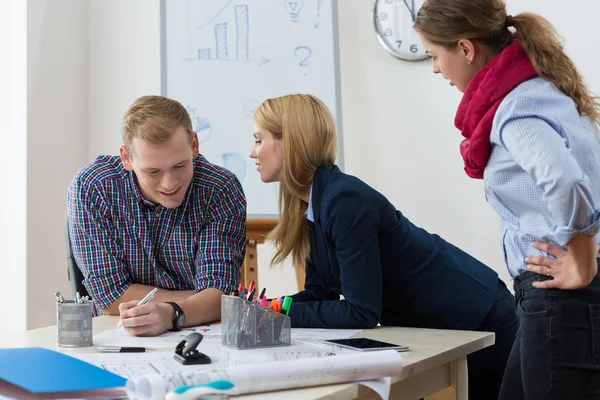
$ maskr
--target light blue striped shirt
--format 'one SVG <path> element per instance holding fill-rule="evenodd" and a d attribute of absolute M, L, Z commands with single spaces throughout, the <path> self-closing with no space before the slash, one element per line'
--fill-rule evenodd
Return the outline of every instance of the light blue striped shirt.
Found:
<path fill-rule="evenodd" d="M 578 231 L 597 236 L 596 241 L 600 244 L 600 180 L 600 138 L 589 118 L 580 116 L 572 99 L 562 93 L 551 83 L 541 78 L 535 78 L 521 84 L 508 94 L 499 107 L 494 118 L 491 135 L 491 153 L 484 175 L 486 199 L 502 219 L 500 237 L 504 252 L 504 259 L 513 278 L 526 269 L 525 256 L 548 255 L 532 247 L 533 241 L 541 241 L 563 248 Z"/>

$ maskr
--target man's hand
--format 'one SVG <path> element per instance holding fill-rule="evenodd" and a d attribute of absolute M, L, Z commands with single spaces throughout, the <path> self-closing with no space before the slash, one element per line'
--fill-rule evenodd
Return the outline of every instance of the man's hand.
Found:
<path fill-rule="evenodd" d="M 131 334 L 135 336 L 157 336 L 173 328 L 172 321 L 175 311 L 171 305 L 163 303 L 150 303 L 137 307 L 136 306 L 139 300 L 135 300 L 119 304 L 120 316 L 124 329 Z"/>
<path fill-rule="evenodd" d="M 551 280 L 539 281 L 534 282 L 533 286 L 540 289 L 550 289 L 554 288 L 566 290 L 573 290 L 582 288 L 589 285 L 598 272 L 598 267 L 596 257 L 598 253 L 598 248 L 595 243 L 595 237 L 582 234 L 577 234 L 567 245 L 567 250 L 562 249 L 545 243 L 537 242 L 533 242 L 533 247 L 546 253 L 556 258 L 552 258 L 541 256 L 533 256 L 525 258 L 528 270 L 540 274 L 553 277 Z"/>

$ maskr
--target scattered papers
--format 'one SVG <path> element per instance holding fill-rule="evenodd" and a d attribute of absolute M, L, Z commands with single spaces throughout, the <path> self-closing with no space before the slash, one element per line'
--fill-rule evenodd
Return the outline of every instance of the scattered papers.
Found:
<path fill-rule="evenodd" d="M 93 337 L 94 345 L 99 346 L 143 347 L 150 348 L 174 348 L 188 335 L 193 332 L 199 332 L 204 336 L 202 344 L 215 343 L 220 343 L 221 327 L 219 323 L 187 328 L 179 332 L 165 332 L 164 334 L 154 337 L 136 337 L 126 332 L 123 327 L 116 330 L 108 330 L 96 335 Z M 358 330 L 340 329 L 300 329 L 294 328 L 291 332 L 292 340 L 299 342 L 316 342 L 320 340 L 339 339 L 351 337 L 362 331 Z"/>
<path fill-rule="evenodd" d="M 298 341 L 314 341 L 336 339 L 344 339 L 349 338 L 361 332 L 361 330 L 341 329 L 316 329 L 294 328 L 291 332 L 292 339 Z"/>
<path fill-rule="evenodd" d="M 187 328 L 178 332 L 165 332 L 164 334 L 154 337 L 137 337 L 132 335 L 125 331 L 122 327 L 117 330 L 108 330 L 96 335 L 93 337 L 94 345 L 99 346 L 143 347 L 150 348 L 174 348 L 188 335 L 193 332 L 199 332 L 204 336 L 203 343 L 220 343 L 221 327 L 220 323 Z"/>

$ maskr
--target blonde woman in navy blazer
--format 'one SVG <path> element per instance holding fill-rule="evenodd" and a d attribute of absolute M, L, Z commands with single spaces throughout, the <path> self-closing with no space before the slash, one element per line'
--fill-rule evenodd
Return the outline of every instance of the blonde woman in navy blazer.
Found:
<path fill-rule="evenodd" d="M 336 156 L 336 136 L 334 119 L 325 105 L 313 95 L 295 94 L 265 101 L 255 112 L 255 144 L 251 154 L 263 182 L 279 182 L 280 221 L 270 236 L 276 247 L 273 263 L 277 263 L 290 256 L 295 265 L 306 266 L 305 290 L 295 295 L 289 312 L 293 327 L 320 328 L 373 328 L 378 325 L 489 331 L 496 332 L 496 345 L 468 357 L 470 392 L 473 399 L 488 399 L 497 398 L 505 366 L 518 327 L 513 297 L 493 270 L 441 238 L 414 225 L 381 194 L 356 177 L 342 173 L 334 163 Z"/>

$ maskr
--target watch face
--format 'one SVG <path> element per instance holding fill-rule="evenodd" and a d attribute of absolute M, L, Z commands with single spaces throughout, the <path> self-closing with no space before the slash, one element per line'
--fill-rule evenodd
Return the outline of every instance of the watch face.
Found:
<path fill-rule="evenodd" d="M 385 49 L 395 56 L 404 60 L 413 61 L 423 60 L 429 58 L 417 32 L 413 28 L 416 15 L 424 0 L 376 0 L 373 13 L 374 23 L 377 37 Z"/>
<path fill-rule="evenodd" d="M 185 315 L 182 313 L 178 313 L 177 317 L 175 319 L 174 324 L 174 328 L 176 328 L 178 330 L 182 330 L 185 324 Z"/>

